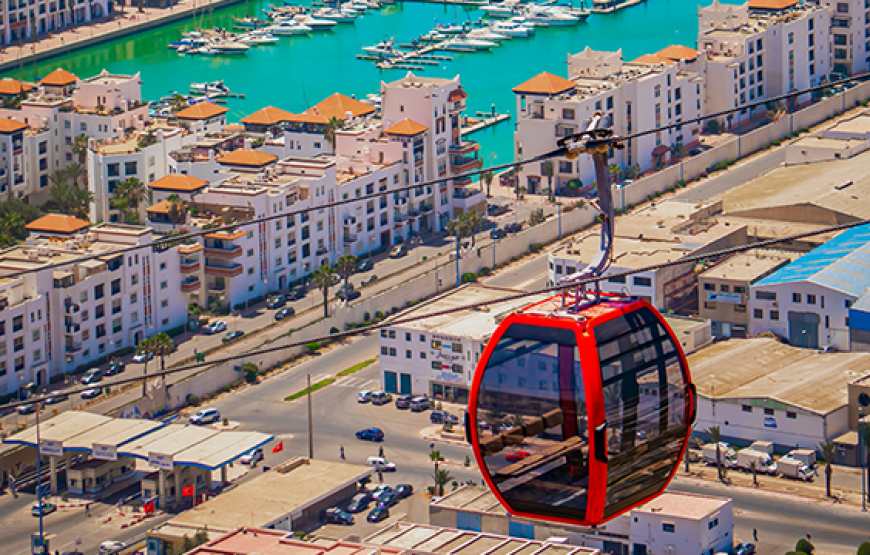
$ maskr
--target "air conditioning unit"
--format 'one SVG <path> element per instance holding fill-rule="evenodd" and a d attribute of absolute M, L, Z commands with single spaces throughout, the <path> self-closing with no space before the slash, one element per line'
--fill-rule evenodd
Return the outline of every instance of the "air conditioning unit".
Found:
<path fill-rule="evenodd" d="M 772 305 L 774 308 L 778 308 L 779 306 L 778 302 L 773 300 Z"/>

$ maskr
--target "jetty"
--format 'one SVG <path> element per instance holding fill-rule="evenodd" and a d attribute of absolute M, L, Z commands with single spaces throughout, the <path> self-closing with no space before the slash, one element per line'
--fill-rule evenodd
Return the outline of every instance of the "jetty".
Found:
<path fill-rule="evenodd" d="M 423 70 L 428 66 L 438 66 L 443 61 L 451 61 L 454 57 L 435 53 L 446 49 L 452 38 L 430 43 L 425 45 L 421 44 L 414 45 L 408 44 L 399 45 L 409 50 L 393 49 L 389 52 L 368 53 L 356 55 L 357 59 L 376 61 L 379 69 L 398 69 Z"/>
<path fill-rule="evenodd" d="M 479 131 L 495 125 L 504 121 L 511 119 L 511 113 L 503 113 L 481 112 L 479 111 L 475 113 L 478 118 L 465 118 L 460 132 L 465 135 Z"/>

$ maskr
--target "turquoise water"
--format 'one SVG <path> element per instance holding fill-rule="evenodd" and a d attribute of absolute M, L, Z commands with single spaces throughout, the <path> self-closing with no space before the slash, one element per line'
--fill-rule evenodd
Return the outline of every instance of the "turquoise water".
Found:
<path fill-rule="evenodd" d="M 104 68 L 113 73 L 130 74 L 141 71 L 145 99 L 156 99 L 173 91 L 186 92 L 190 82 L 222 80 L 235 92 L 244 94 L 246 98 L 228 100 L 229 118 L 233 122 L 269 104 L 295 113 L 337 91 L 360 98 L 379 89 L 380 80 L 391 81 L 402 77 L 407 70 L 379 70 L 372 62 L 355 59 L 362 46 L 378 43 L 386 34 L 404 43 L 432 29 L 437 20 L 450 23 L 466 21 L 466 11 L 461 7 L 408 2 L 368 13 L 351 25 L 339 24 L 334 31 L 299 37 L 284 37 L 274 46 L 252 48 L 247 56 L 229 57 L 180 56 L 165 46 L 180 37 L 181 32 L 195 28 L 193 17 L 163 27 L 105 43 L 35 65 L 40 77 L 60 65 L 85 78 L 97 74 Z M 593 14 L 586 22 L 575 27 L 539 28 L 532 38 L 508 40 L 490 53 L 448 53 L 453 59 L 419 73 L 431 77 L 453 77 L 458 74 L 468 94 L 468 112 L 488 111 L 494 103 L 498 111 L 515 113 L 516 103 L 512 88 L 544 70 L 564 77 L 566 56 L 586 48 L 615 51 L 621 47 L 626 61 L 676 43 L 694 47 L 697 34 L 697 0 L 650 0 L 612 14 Z M 475 134 L 486 163 L 503 163 L 512 159 L 513 124 L 506 122 Z M 204 25 L 231 27 L 231 16 L 261 15 L 269 0 L 228 7 L 204 18 Z M 32 64 L 1 76 L 33 79 L 34 68 Z M 482 13 L 472 9 L 467 15 L 477 20 Z"/>

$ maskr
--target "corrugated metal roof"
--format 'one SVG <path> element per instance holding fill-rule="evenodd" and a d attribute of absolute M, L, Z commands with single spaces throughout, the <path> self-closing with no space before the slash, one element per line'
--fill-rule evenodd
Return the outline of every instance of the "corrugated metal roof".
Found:
<path fill-rule="evenodd" d="M 756 286 L 761 286 L 804 281 L 813 283 L 859 297 L 870 285 L 870 226 L 864 225 L 846 231 L 757 283 Z"/>

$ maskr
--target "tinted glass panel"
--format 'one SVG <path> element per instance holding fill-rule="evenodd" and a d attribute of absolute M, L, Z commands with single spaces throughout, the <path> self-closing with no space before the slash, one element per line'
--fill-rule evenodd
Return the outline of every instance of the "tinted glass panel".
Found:
<path fill-rule="evenodd" d="M 478 403 L 479 448 L 484 459 L 484 468 L 511 508 L 516 511 L 575 519 L 585 519 L 588 488 L 588 432 L 585 397 L 581 368 L 573 334 L 533 333 L 538 339 L 523 338 L 522 330 L 512 326 L 498 344 L 483 372 Z M 566 340 L 562 344 L 548 339 Z"/>
<path fill-rule="evenodd" d="M 664 487 L 683 447 L 686 431 L 686 391 L 685 370 L 674 341 L 649 309 L 643 309 L 595 328 L 601 364 L 607 425 L 608 477 L 605 516 L 616 513 Z"/>

